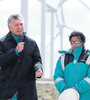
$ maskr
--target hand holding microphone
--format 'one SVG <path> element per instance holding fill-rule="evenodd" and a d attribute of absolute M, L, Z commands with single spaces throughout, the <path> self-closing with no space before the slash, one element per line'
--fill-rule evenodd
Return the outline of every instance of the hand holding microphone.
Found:
<path fill-rule="evenodd" d="M 24 44 L 26 43 L 23 42 L 19 42 L 16 47 L 16 48 L 18 52 L 22 52 L 24 48 Z"/>

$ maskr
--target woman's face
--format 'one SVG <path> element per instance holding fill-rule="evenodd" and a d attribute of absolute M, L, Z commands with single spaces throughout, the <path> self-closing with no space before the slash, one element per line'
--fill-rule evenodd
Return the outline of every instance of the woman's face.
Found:
<path fill-rule="evenodd" d="M 80 46 L 84 45 L 84 41 L 83 43 L 78 36 L 73 36 L 70 41 L 71 45 L 71 47 L 74 51 L 76 47 L 76 46 Z"/>

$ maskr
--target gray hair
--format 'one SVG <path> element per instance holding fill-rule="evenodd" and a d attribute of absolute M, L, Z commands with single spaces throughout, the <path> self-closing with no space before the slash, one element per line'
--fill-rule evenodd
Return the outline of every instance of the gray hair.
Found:
<path fill-rule="evenodd" d="M 9 16 L 8 21 L 8 27 L 11 23 L 12 19 L 23 19 L 24 20 L 23 16 L 18 14 L 13 15 Z"/>

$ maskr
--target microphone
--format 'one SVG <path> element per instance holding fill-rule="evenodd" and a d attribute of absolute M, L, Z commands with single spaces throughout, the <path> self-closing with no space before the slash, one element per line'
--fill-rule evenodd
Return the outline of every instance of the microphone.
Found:
<path fill-rule="evenodd" d="M 21 34 L 17 36 L 19 37 L 18 38 L 19 42 L 23 42 L 24 36 L 25 35 Z"/>
<path fill-rule="evenodd" d="M 23 33 L 19 35 L 18 36 L 19 43 L 22 42 L 24 42 L 24 34 Z M 23 49 L 20 53 L 19 51 L 19 56 L 21 56 L 23 51 Z"/>
<path fill-rule="evenodd" d="M 21 33 L 23 34 L 18 35 L 19 42 L 23 42 L 24 40 L 24 38 L 26 34 L 26 32 Z"/>

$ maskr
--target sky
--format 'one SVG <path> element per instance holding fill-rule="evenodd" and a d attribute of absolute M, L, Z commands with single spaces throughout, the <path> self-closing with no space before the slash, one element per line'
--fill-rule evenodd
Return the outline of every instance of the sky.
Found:
<path fill-rule="evenodd" d="M 59 37 L 61 36 L 56 34 L 62 34 L 63 32 L 63 50 L 67 50 L 70 48 L 70 44 L 68 40 L 68 38 L 70 34 L 73 30 L 77 30 L 78 31 L 83 32 L 86 37 L 86 42 L 85 47 L 88 49 L 90 49 L 90 8 L 90 0 L 47 0 L 44 2 L 50 6 L 55 9 L 56 9 L 56 12 L 54 14 L 54 46 L 53 57 L 54 55 L 53 64 L 53 69 L 54 67 L 55 69 L 56 62 L 58 58 L 60 55 L 58 54 L 58 50 L 61 50 L 60 46 L 60 42 L 62 37 Z M 28 13 L 28 33 L 27 35 L 34 39 L 37 43 L 40 49 L 41 43 L 40 39 L 41 37 L 41 4 L 40 0 L 28 0 L 28 8 L 29 6 Z M 19 13 L 20 15 L 21 9 L 21 0 L 0 0 L 0 37 L 1 37 L 8 33 L 7 21 L 8 17 L 12 14 Z M 51 60 L 50 55 L 51 49 L 50 51 L 51 29 L 51 13 L 47 11 L 47 6 L 46 9 L 46 13 L 45 11 L 46 17 L 46 22 L 45 20 L 46 26 L 45 24 L 45 29 L 46 35 L 45 33 L 46 38 L 45 45 L 46 45 L 45 54 L 45 77 L 49 77 L 50 75 L 50 58 Z M 62 33 L 59 33 L 59 30 L 58 24 L 66 26 L 68 27 L 63 27 L 63 29 Z M 61 9 L 62 7 L 63 15 L 63 21 L 62 19 L 62 14 Z M 57 19 L 58 21 L 58 23 L 57 24 Z M 61 6 L 59 5 L 62 4 Z M 57 13 L 57 18 L 56 16 Z M 54 73 L 54 69 L 53 70 Z"/>

